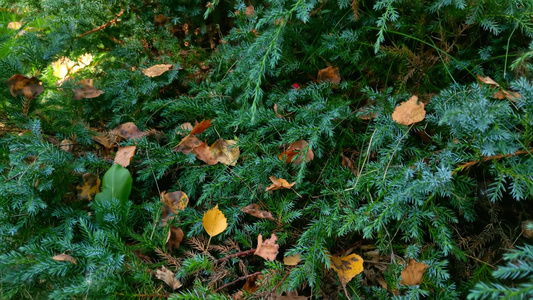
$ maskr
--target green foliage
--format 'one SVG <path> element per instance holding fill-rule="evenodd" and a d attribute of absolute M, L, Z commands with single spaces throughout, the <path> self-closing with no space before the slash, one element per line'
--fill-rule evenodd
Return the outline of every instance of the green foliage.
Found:
<path fill-rule="evenodd" d="M 398 1 L 394 0 L 364 1 L 209 1 L 154 0 L 82 1 L 77 6 L 65 0 L 1 1 L 0 22 L 0 181 L 0 299 L 126 299 L 146 297 L 157 299 L 228 299 L 243 286 L 242 276 L 261 271 L 264 277 L 255 298 L 297 290 L 301 295 L 339 299 L 482 299 L 507 295 L 513 299 L 528 298 L 531 292 L 531 247 L 519 231 L 521 222 L 532 218 L 533 204 L 533 103 L 532 66 L 533 8 L 530 1 Z M 210 144 L 219 138 L 236 140 L 241 153 L 236 166 L 206 165 L 194 155 L 171 151 L 184 138 L 182 123 L 212 119 L 213 125 L 197 137 Z M 373 261 L 343 289 L 327 256 L 344 254 L 349 250 Z M 404 127 L 390 117 L 398 105 L 416 94 L 425 104 L 426 114 L 424 121 Z M 121 140 L 108 150 L 93 139 L 126 122 L 134 122 L 147 136 L 134 140 Z M 11 95 L 7 82 L 15 74 L 38 77 L 46 91 L 34 99 Z M 257 247 L 257 235 L 269 236 L 275 232 L 281 252 L 273 263 L 253 255 L 219 259 Z M 217 204 L 228 220 L 228 228 L 209 242 L 202 225 L 203 213 Z M 84 53 L 92 53 L 93 61 L 60 82 L 52 63 L 65 56 L 75 62 Z M 291 143 L 303 139 L 309 143 L 303 154 L 314 152 L 314 160 L 298 165 L 277 158 Z M 102 190 L 92 202 L 77 200 L 76 187 L 82 185 L 84 172 L 102 177 Z M 410 257 L 429 266 L 419 286 L 401 285 L 401 272 Z M 159 200 L 162 191 L 184 191 L 191 201 L 185 210 L 169 214 Z M 137 145 L 136 153 L 128 169 L 111 164 L 117 146 Z M 82 79 L 91 79 L 104 94 L 92 99 L 73 100 Z M 156 277 L 156 271 L 165 264 L 184 285 L 175 291 Z M 252 202 L 273 214 L 275 220 L 255 218 L 240 211 Z M 270 175 L 296 183 L 293 189 L 266 192 Z M 177 250 L 166 243 L 171 225 L 182 228 L 186 236 Z M 339 68 L 340 85 L 319 79 L 318 73 L 329 66 Z M 172 69 L 156 77 L 145 76 L 142 70 L 157 64 L 172 64 Z M 300 254 L 302 261 L 294 267 L 281 264 L 282 256 Z M 502 86 L 497 88 L 477 82 L 476 75 L 489 76 Z M 77 264 L 52 259 L 61 252 L 74 257 Z M 520 98 L 497 99 L 495 92 L 517 92 Z M 22 22 L 19 30 L 8 29 L 8 22 Z M 67 138 L 74 147 L 71 151 L 60 145 Z M 503 257 L 508 264 L 491 272 Z"/>

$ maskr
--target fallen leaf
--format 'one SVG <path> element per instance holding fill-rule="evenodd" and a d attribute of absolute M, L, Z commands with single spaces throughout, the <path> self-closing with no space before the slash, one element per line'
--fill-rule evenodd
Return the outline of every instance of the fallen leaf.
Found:
<path fill-rule="evenodd" d="M 184 233 L 181 228 L 174 226 L 170 226 L 166 242 L 167 246 L 167 248 L 171 251 L 179 248 L 180 244 L 184 237 Z"/>
<path fill-rule="evenodd" d="M 279 114 L 278 112 L 278 108 L 277 104 L 274 104 L 274 108 L 273 106 L 276 116 L 279 118 L 283 118 L 283 115 Z"/>
<path fill-rule="evenodd" d="M 357 172 L 354 168 L 353 162 L 346 156 L 341 152 L 340 155 L 342 159 L 342 165 L 343 167 L 346 166 L 353 172 L 351 173 L 357 174 Z"/>
<path fill-rule="evenodd" d="M 145 69 L 141 69 L 142 73 L 147 76 L 150 77 L 155 77 L 159 76 L 173 68 L 173 65 L 171 64 L 158 64 L 160 65 L 155 65 L 151 67 Z"/>
<path fill-rule="evenodd" d="M 168 193 L 167 194 L 165 190 L 161 194 L 161 201 L 172 210 L 173 213 L 177 215 L 178 211 L 183 211 L 187 206 L 189 202 L 189 198 L 188 197 L 184 192 L 180 191 L 176 191 Z"/>
<path fill-rule="evenodd" d="M 255 10 L 253 5 L 250 5 L 246 7 L 245 13 L 247 17 L 253 17 L 255 14 Z"/>
<path fill-rule="evenodd" d="M 321 70 L 320 69 L 318 74 L 318 78 L 317 78 L 319 82 L 329 82 L 335 84 L 339 84 L 341 79 L 339 71 L 340 70 L 336 67 L 329 66 L 326 68 Z"/>
<path fill-rule="evenodd" d="M 175 274 L 164 266 L 160 267 L 162 268 L 156 271 L 156 277 L 161 280 L 163 281 L 168 285 L 174 290 L 177 289 L 183 285 L 175 278 Z"/>
<path fill-rule="evenodd" d="M 274 297 L 272 297 L 269 299 L 276 300 L 305 300 L 309 297 L 303 296 L 299 296 L 297 292 L 295 291 L 291 292 L 286 292 L 286 295 L 279 295 L 279 294 Z"/>
<path fill-rule="evenodd" d="M 310 161 L 314 158 L 314 154 L 311 148 L 309 148 L 309 144 L 304 140 L 298 140 L 290 145 L 285 151 L 286 152 L 281 153 L 278 157 L 282 161 L 284 157 L 287 164 L 291 162 L 296 165 L 301 165 L 303 161 L 303 153 L 307 150 L 307 154 L 305 158 L 306 163 Z"/>
<path fill-rule="evenodd" d="M 277 179 L 275 176 L 271 176 L 268 178 L 272 181 L 272 185 L 266 188 L 266 191 L 271 191 L 283 189 L 291 189 L 295 184 L 295 182 L 294 182 L 290 184 L 284 179 L 282 178 Z"/>
<path fill-rule="evenodd" d="M 249 214 L 258 218 L 269 219 L 275 221 L 277 220 L 271 216 L 273 215 L 269 212 L 260 210 L 260 206 L 256 204 L 251 204 L 247 206 L 243 208 L 242 207 L 242 212 Z"/>
<path fill-rule="evenodd" d="M 208 128 L 211 126 L 211 120 L 202 120 L 201 122 L 195 125 L 195 127 L 191 130 L 190 134 L 193 135 L 199 134 L 203 132 Z"/>
<path fill-rule="evenodd" d="M 95 195 L 99 192 L 101 183 L 101 181 L 98 176 L 98 175 L 90 173 L 87 173 L 82 176 L 84 180 L 84 185 L 82 186 L 77 186 L 77 198 L 80 200 L 87 200 L 89 201 L 93 199 Z"/>
<path fill-rule="evenodd" d="M 487 76 L 488 77 L 482 77 L 481 75 L 477 74 L 476 76 L 480 82 L 487 84 L 494 88 L 499 87 L 501 86 L 491 78 Z"/>
<path fill-rule="evenodd" d="M 187 122 L 188 123 L 181 124 L 179 129 L 177 131 L 178 134 L 183 135 L 188 135 L 193 129 L 193 127 L 191 123 Z"/>
<path fill-rule="evenodd" d="M 79 56 L 77 60 L 80 67 L 83 68 L 87 66 L 92 62 L 93 58 L 92 54 L 90 53 L 86 53 L 80 56 Z"/>
<path fill-rule="evenodd" d="M 239 148 L 237 146 L 233 146 L 238 142 L 232 140 L 219 139 L 213 143 L 209 149 L 213 157 L 216 161 L 221 163 L 225 165 L 235 166 L 237 162 L 240 152 Z"/>
<path fill-rule="evenodd" d="M 401 284 L 410 286 L 414 285 L 418 285 L 421 283 L 424 272 L 430 267 L 424 263 L 420 263 L 413 259 L 409 259 L 407 266 L 401 271 Z"/>
<path fill-rule="evenodd" d="M 74 99 L 76 100 L 87 99 L 95 98 L 105 93 L 104 92 L 93 87 L 94 80 L 92 79 L 84 79 L 79 82 L 78 85 L 81 85 L 81 88 L 75 88 L 71 90 L 74 92 Z"/>
<path fill-rule="evenodd" d="M 258 274 L 250 277 L 249 276 L 246 282 L 242 288 L 242 290 L 250 293 L 254 293 L 257 292 L 260 286 L 259 280 L 262 278 L 262 275 Z"/>
<path fill-rule="evenodd" d="M 217 235 L 223 232 L 227 227 L 227 220 L 223 213 L 218 209 L 218 204 L 212 209 L 207 211 L 204 215 L 202 222 L 204 228 L 208 234 L 212 237 Z"/>
<path fill-rule="evenodd" d="M 58 255 L 56 255 L 52 257 L 53 260 L 60 261 L 65 261 L 69 262 L 73 264 L 77 264 L 77 260 L 71 256 L 64 253 Z"/>
<path fill-rule="evenodd" d="M 19 74 L 15 74 L 9 79 L 7 83 L 11 93 L 15 97 L 20 95 L 24 95 L 27 99 L 32 99 L 36 97 L 44 91 L 44 86 L 43 88 L 42 83 L 37 77 L 32 77 L 30 78 Z"/>
<path fill-rule="evenodd" d="M 74 142 L 68 139 L 65 139 L 61 141 L 60 145 L 60 149 L 66 152 L 71 152 L 73 150 L 74 146 Z"/>
<path fill-rule="evenodd" d="M 287 256 L 283 258 L 283 263 L 286 265 L 290 266 L 294 266 L 298 264 L 301 260 L 300 254 L 295 254 L 297 255 Z"/>
<path fill-rule="evenodd" d="M 114 148 L 116 141 L 116 136 L 114 137 L 107 136 L 103 133 L 99 132 L 96 134 L 98 135 L 92 136 L 92 139 L 106 148 L 106 150 L 108 150 Z"/>
<path fill-rule="evenodd" d="M 169 19 L 165 15 L 159 14 L 154 17 L 154 25 L 157 26 L 164 26 L 168 24 L 169 23 Z"/>
<path fill-rule="evenodd" d="M 213 155 L 211 151 L 209 146 L 204 142 L 200 142 L 202 143 L 198 146 L 192 149 L 192 153 L 194 153 L 198 159 L 203 161 L 209 165 L 214 165 L 218 163 L 218 161 Z"/>
<path fill-rule="evenodd" d="M 140 138 L 146 135 L 146 133 L 144 132 L 139 131 L 138 127 L 132 122 L 128 122 L 115 127 L 112 131 L 112 132 L 125 139 L 135 139 Z"/>
<path fill-rule="evenodd" d="M 9 22 L 7 26 L 8 29 L 17 30 L 21 28 L 21 22 Z"/>
<path fill-rule="evenodd" d="M 279 245 L 275 243 L 278 239 L 274 233 L 272 233 L 271 238 L 264 241 L 263 242 L 263 238 L 261 234 L 259 234 L 258 239 L 258 243 L 255 253 L 254 251 L 254 255 L 257 255 L 267 260 L 274 261 L 279 251 Z"/>
<path fill-rule="evenodd" d="M 115 157 L 114 162 L 119 164 L 125 167 L 129 166 L 130 163 L 135 153 L 136 147 L 137 146 L 126 146 L 118 149 L 118 150 Z"/>
<path fill-rule="evenodd" d="M 392 115 L 392 119 L 397 123 L 402 125 L 406 125 L 406 126 L 422 121 L 425 117 L 426 112 L 425 111 L 423 102 L 418 103 L 418 96 L 413 95 L 409 100 L 396 107 Z"/>
<path fill-rule="evenodd" d="M 342 285 L 344 286 L 355 276 L 363 271 L 363 260 L 360 256 L 355 254 L 350 254 L 352 255 L 338 257 L 334 256 L 330 256 L 331 266 L 337 273 L 340 279 Z"/>
<path fill-rule="evenodd" d="M 521 225 L 523 233 L 523 235 L 529 238 L 533 238 L 533 230 L 531 229 L 533 225 L 533 221 L 531 220 L 525 220 L 527 221 L 523 221 Z"/>
<path fill-rule="evenodd" d="M 176 217 L 174 216 L 172 210 L 167 205 L 163 205 L 162 208 L 162 214 L 161 225 L 159 226 L 163 227 L 167 225 L 168 221 L 169 221 L 174 218 Z"/>
<path fill-rule="evenodd" d="M 173 148 L 173 151 L 178 152 L 180 152 L 186 154 L 190 154 L 194 148 L 201 146 L 203 142 L 198 139 L 195 135 L 190 135 L 190 134 L 181 140 L 181 141 L 178 145 Z"/>

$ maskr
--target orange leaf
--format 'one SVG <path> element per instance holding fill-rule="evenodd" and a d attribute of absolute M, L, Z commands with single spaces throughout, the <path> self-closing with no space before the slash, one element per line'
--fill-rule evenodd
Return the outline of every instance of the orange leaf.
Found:
<path fill-rule="evenodd" d="M 421 283 L 424 272 L 430 267 L 424 263 L 420 263 L 413 259 L 410 259 L 407 265 L 401 272 L 401 284 L 410 286 L 414 285 L 418 285 Z"/>
<path fill-rule="evenodd" d="M 259 234 L 258 239 L 258 244 L 256 250 L 254 254 L 271 261 L 275 260 L 277 255 L 279 251 L 279 246 L 276 242 L 278 238 L 275 236 L 274 232 L 271 236 L 271 238 L 264 241 L 261 234 Z"/>
<path fill-rule="evenodd" d="M 126 146 L 118 149 L 118 150 L 115 157 L 114 162 L 119 164 L 125 167 L 129 166 L 130 163 L 135 153 L 136 147 L 137 146 Z"/>
<path fill-rule="evenodd" d="M 293 266 L 298 265 L 298 264 L 301 260 L 300 254 L 295 254 L 297 255 L 288 256 L 284 257 L 283 260 L 284 265 Z"/>
<path fill-rule="evenodd" d="M 217 235 L 223 232 L 227 227 L 227 220 L 223 213 L 218 208 L 218 204 L 212 209 L 207 211 L 204 215 L 202 221 L 203 226 L 207 233 L 212 237 Z"/>
<path fill-rule="evenodd" d="M 278 179 L 274 176 L 270 176 L 269 179 L 273 182 L 271 183 L 273 184 L 266 188 L 266 191 L 271 191 L 283 189 L 291 189 L 295 184 L 295 182 L 290 184 L 284 179 L 280 178 Z"/>
<path fill-rule="evenodd" d="M 307 150 L 307 154 L 305 158 L 306 163 L 310 161 L 314 158 L 314 154 L 309 145 L 305 140 L 298 140 L 290 145 L 285 151 L 286 152 L 281 153 L 278 157 L 281 161 L 285 156 L 285 163 L 290 163 L 291 162 L 296 165 L 301 165 L 303 161 L 303 153 Z"/>
<path fill-rule="evenodd" d="M 360 256 L 355 254 L 350 254 L 352 255 L 338 257 L 334 256 L 330 256 L 331 266 L 337 273 L 343 286 L 344 286 L 355 276 L 363 271 L 363 260 Z"/>
<path fill-rule="evenodd" d="M 319 82 L 329 82 L 335 84 L 339 84 L 341 79 L 339 71 L 340 70 L 336 67 L 328 66 L 327 68 L 320 70 L 318 74 L 318 78 L 317 78 Z"/>
<path fill-rule="evenodd" d="M 421 121 L 425 118 L 426 113 L 424 107 L 424 103 L 418 101 L 418 96 L 413 95 L 409 100 L 396 107 L 392 115 L 392 118 L 396 123 L 407 126 Z"/>
<path fill-rule="evenodd" d="M 209 146 L 204 142 L 203 141 L 200 145 L 192 149 L 192 153 L 194 153 L 198 159 L 199 159 L 203 161 L 209 165 L 214 165 L 218 163 L 218 161 L 213 155 L 211 151 Z"/>
<path fill-rule="evenodd" d="M 44 91 L 44 86 L 43 88 L 42 83 L 37 77 L 31 77 L 31 78 L 18 74 L 14 75 L 8 80 L 7 84 L 10 90 L 11 94 L 15 97 L 20 95 L 24 95 L 27 99 L 33 99 Z"/>
<path fill-rule="evenodd" d="M 246 291 L 250 293 L 254 293 L 259 289 L 260 285 L 261 284 L 257 281 L 262 278 L 262 275 L 255 275 L 248 278 L 246 282 L 242 288 L 242 290 Z"/>
<path fill-rule="evenodd" d="M 259 205 L 255 204 L 251 204 L 247 206 L 243 208 L 242 207 L 242 212 L 249 214 L 255 217 L 265 219 L 269 219 L 275 221 L 277 221 L 276 220 L 269 211 L 261 211 Z"/>
<path fill-rule="evenodd" d="M 211 120 L 202 120 L 201 122 L 195 125 L 195 126 L 190 133 L 191 135 L 195 134 L 193 135 L 199 134 L 203 132 L 208 128 L 211 126 Z"/>
<path fill-rule="evenodd" d="M 239 148 L 234 145 L 238 142 L 232 140 L 219 139 L 213 143 L 209 149 L 213 157 L 216 161 L 221 163 L 225 165 L 235 166 L 237 162 L 240 152 Z"/>
<path fill-rule="evenodd" d="M 487 76 L 488 77 L 482 77 L 482 76 L 478 74 L 476 75 L 479 81 L 483 83 L 487 84 L 494 88 L 496 87 L 500 87 L 500 85 L 492 79 L 491 78 Z"/>

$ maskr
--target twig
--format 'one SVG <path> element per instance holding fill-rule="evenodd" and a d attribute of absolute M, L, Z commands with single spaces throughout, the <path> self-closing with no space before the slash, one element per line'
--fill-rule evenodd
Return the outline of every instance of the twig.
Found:
<path fill-rule="evenodd" d="M 494 160 L 498 160 L 503 158 L 507 158 L 520 155 L 527 154 L 531 154 L 532 151 L 533 153 L 533 148 L 526 150 L 516 151 L 516 152 L 508 154 L 502 154 L 491 156 L 483 157 L 482 159 L 473 161 L 467 162 L 459 166 L 459 169 L 452 172 L 452 175 L 458 172 L 466 169 L 478 163 L 487 162 L 485 161 Z"/>
<path fill-rule="evenodd" d="M 215 261 L 215 264 L 217 264 L 227 260 L 234 257 L 245 256 L 252 254 L 257 250 L 255 249 L 251 249 L 249 250 L 243 251 L 232 254 L 224 257 Z"/>
<path fill-rule="evenodd" d="M 158 298 L 162 297 L 165 298 L 169 298 L 170 296 L 171 295 L 167 293 L 163 294 L 132 294 L 114 293 L 117 295 L 130 297 L 143 298 Z"/>
<path fill-rule="evenodd" d="M 220 287 L 215 290 L 215 292 L 218 292 L 223 289 L 238 282 L 257 275 L 259 275 L 263 272 L 258 271 L 260 272 L 258 272 L 251 274 L 240 277 L 235 280 Z"/>
<path fill-rule="evenodd" d="M 117 19 L 124 14 L 124 9 L 122 9 L 121 12 L 116 15 L 115 18 L 114 18 L 108 22 L 98 27 L 88 31 L 78 36 L 76 39 L 78 39 L 82 37 L 97 31 L 104 29 L 110 25 L 117 25 L 115 24 L 119 21 L 121 21 Z"/>
<path fill-rule="evenodd" d="M 286 273 L 286 274 L 278 284 L 269 292 L 265 298 L 266 299 L 270 298 L 269 297 L 272 292 L 276 292 L 276 291 L 279 287 L 285 280 L 291 272 L 292 270 Z"/>

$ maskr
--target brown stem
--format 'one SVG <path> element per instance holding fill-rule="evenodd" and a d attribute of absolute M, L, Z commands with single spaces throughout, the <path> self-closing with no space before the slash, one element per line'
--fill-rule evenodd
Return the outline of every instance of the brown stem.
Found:
<path fill-rule="evenodd" d="M 243 251 L 232 254 L 224 257 L 215 261 L 215 264 L 217 264 L 227 260 L 234 257 L 245 256 L 252 254 L 257 250 L 255 249 L 251 249 L 249 250 Z"/>
<path fill-rule="evenodd" d="M 259 275 L 263 272 L 258 272 L 251 274 L 240 277 L 233 281 L 220 287 L 215 290 L 215 292 L 218 292 L 223 289 L 229 286 L 234 284 L 239 281 L 244 280 L 250 277 L 257 276 L 255 275 Z"/>
<path fill-rule="evenodd" d="M 456 173 L 457 171 L 461 171 L 466 169 L 478 163 L 487 162 L 485 161 L 494 160 L 498 160 L 503 158 L 507 158 L 519 155 L 528 154 L 532 153 L 533 152 L 533 148 L 532 148 L 528 150 L 525 150 L 517 151 L 514 153 L 506 154 L 502 154 L 491 156 L 483 157 L 482 159 L 468 162 L 464 163 L 463 164 L 459 166 L 460 170 L 454 171 L 453 170 L 452 175 Z"/>
<path fill-rule="evenodd" d="M 110 25 L 117 25 L 115 24 L 119 21 L 118 18 L 123 15 L 124 11 L 124 9 L 122 9 L 121 12 L 116 15 L 115 18 L 114 18 L 108 22 L 98 27 L 88 31 L 78 36 L 76 39 L 78 39 L 91 33 L 104 29 Z"/>
<path fill-rule="evenodd" d="M 265 298 L 266 299 L 268 299 L 271 293 L 272 295 L 272 292 L 276 293 L 278 292 L 276 292 L 279 287 L 285 280 L 287 278 L 291 272 L 290 270 L 289 272 L 287 272 L 285 276 L 282 279 L 273 289 L 273 290 L 270 291 Z"/>

